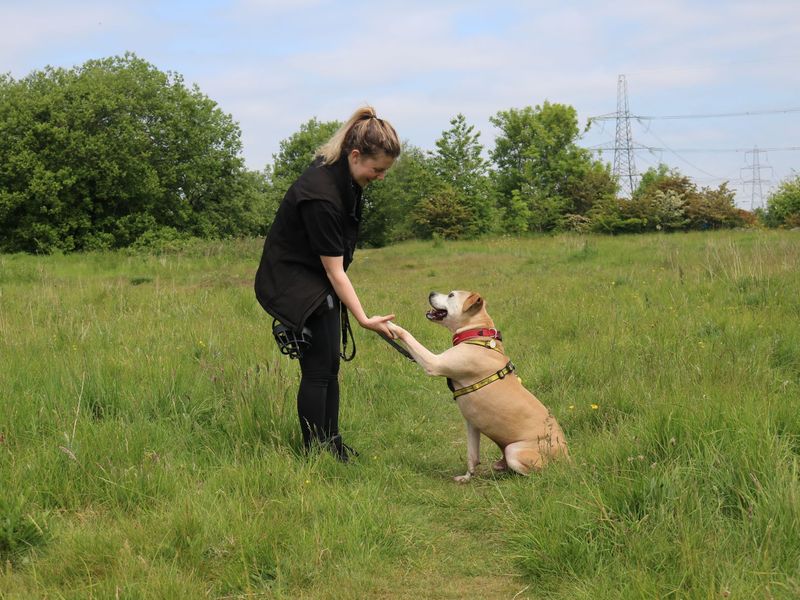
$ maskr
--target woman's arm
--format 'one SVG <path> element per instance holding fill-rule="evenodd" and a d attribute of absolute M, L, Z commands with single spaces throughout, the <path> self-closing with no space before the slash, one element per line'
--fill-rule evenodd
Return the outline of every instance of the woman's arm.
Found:
<path fill-rule="evenodd" d="M 386 324 L 396 315 L 376 316 L 368 317 L 363 308 L 352 284 L 344 269 L 342 256 L 320 256 L 323 266 L 336 294 L 357 320 L 360 326 L 380 333 L 390 338 L 395 338 L 394 334 Z"/>

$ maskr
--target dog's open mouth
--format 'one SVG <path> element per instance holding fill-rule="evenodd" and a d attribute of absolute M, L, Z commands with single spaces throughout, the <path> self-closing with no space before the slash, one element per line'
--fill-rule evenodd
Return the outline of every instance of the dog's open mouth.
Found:
<path fill-rule="evenodd" d="M 432 321 L 440 321 L 444 319 L 447 315 L 447 310 L 434 308 L 426 313 L 426 317 Z"/>

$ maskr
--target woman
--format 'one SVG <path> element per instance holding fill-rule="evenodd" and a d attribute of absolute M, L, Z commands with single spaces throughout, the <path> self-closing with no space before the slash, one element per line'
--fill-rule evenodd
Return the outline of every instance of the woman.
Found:
<path fill-rule="evenodd" d="M 394 128 L 386 121 L 378 119 L 372 106 L 360 109 L 319 149 L 315 160 L 288 190 L 279 208 L 266 240 L 255 282 L 256 297 L 267 312 L 297 335 L 306 328 L 312 343 L 300 356 L 301 380 L 297 398 L 298 415 L 305 449 L 320 444 L 345 463 L 356 452 L 342 442 L 338 427 L 339 397 L 338 373 L 340 360 L 339 343 L 341 329 L 340 301 L 363 327 L 394 338 L 387 324 L 395 315 L 368 317 L 346 272 L 353 259 L 362 209 L 362 190 L 370 181 L 382 179 L 400 152 L 401 146 Z"/>

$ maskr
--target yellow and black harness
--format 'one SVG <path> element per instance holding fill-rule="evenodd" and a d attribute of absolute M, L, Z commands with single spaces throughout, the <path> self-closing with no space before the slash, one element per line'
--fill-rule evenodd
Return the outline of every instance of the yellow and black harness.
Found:
<path fill-rule="evenodd" d="M 447 379 L 448 388 L 453 392 L 453 399 L 456 400 L 461 396 L 475 391 L 504 378 L 509 374 L 515 371 L 514 363 L 509 360 L 505 367 L 481 380 L 468 386 L 456 390 L 451 379 Z M 497 349 L 495 339 L 485 340 L 464 341 L 463 343 L 480 346 L 484 347 L 502 354 L 502 350 Z"/>

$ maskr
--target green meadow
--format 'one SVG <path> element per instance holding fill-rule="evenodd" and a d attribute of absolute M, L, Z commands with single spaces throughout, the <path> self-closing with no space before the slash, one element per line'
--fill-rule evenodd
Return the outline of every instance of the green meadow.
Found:
<path fill-rule="evenodd" d="M 451 480 L 466 469 L 464 424 L 443 380 L 428 377 L 372 333 L 356 330 L 357 359 L 341 366 L 343 439 L 361 453 L 352 464 L 342 465 L 326 455 L 302 456 L 294 406 L 299 366 L 279 354 L 251 289 L 262 241 L 208 242 L 158 254 L 104 253 L 44 257 L 0 255 L 0 599 L 306 598 L 310 599 L 447 598 L 617 599 L 622 598 L 800 598 L 800 233 L 787 231 L 732 231 L 665 235 L 506 238 L 465 242 L 413 242 L 358 252 L 350 274 L 369 314 L 396 313 L 396 320 L 435 352 L 448 347 L 449 334 L 424 318 L 429 290 L 469 289 L 482 293 L 524 383 L 559 419 L 570 445 L 573 463 L 558 463 L 530 477 L 490 472 L 498 450 L 484 437 L 478 476 L 465 486 Z"/>

